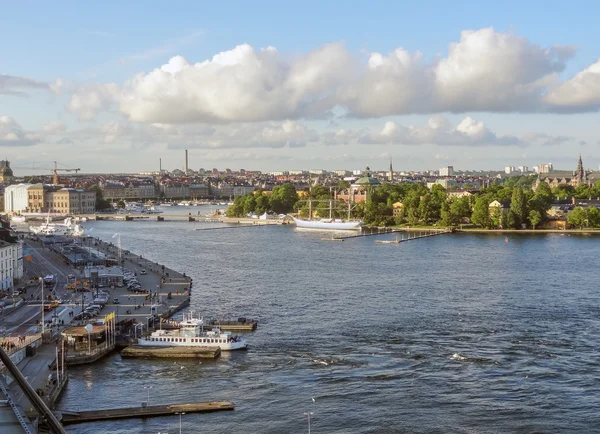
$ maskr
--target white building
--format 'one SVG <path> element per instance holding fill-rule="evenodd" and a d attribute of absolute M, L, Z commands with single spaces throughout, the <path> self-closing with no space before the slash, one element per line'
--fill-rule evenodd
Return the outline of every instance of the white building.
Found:
<path fill-rule="evenodd" d="M 439 176 L 444 176 L 449 177 L 454 176 L 454 170 L 453 166 L 448 166 L 439 169 Z"/>
<path fill-rule="evenodd" d="M 528 173 L 529 171 L 529 170 L 528 166 L 519 166 L 518 169 L 521 173 Z"/>
<path fill-rule="evenodd" d="M 17 185 L 10 185 L 5 188 L 4 198 L 5 210 L 7 212 L 20 212 L 26 210 L 28 207 L 28 188 L 33 184 L 19 184 Z"/>
<path fill-rule="evenodd" d="M 5 291 L 13 288 L 13 283 L 15 279 L 21 279 L 23 276 L 23 250 L 21 242 L 11 243 L 1 240 L 0 241 L 0 290 Z"/>
<path fill-rule="evenodd" d="M 505 174 L 511 174 L 515 172 L 516 170 L 517 169 L 513 166 L 506 166 L 504 169 Z"/>
<path fill-rule="evenodd" d="M 536 167 L 535 168 L 535 172 L 543 174 L 550 173 L 553 171 L 553 167 L 552 163 L 547 163 L 549 164 L 542 164 Z"/>

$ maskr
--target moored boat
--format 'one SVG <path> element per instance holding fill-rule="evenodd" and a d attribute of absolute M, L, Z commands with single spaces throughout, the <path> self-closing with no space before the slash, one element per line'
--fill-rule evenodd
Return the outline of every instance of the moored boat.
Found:
<path fill-rule="evenodd" d="M 335 219 L 321 220 L 306 220 L 297 218 L 292 216 L 292 218 L 296 224 L 297 228 L 307 229 L 328 230 L 340 231 L 351 230 L 361 230 L 362 225 L 362 221 L 347 221 Z"/>
<path fill-rule="evenodd" d="M 244 339 L 234 335 L 230 332 L 223 332 L 218 328 L 214 328 L 209 331 L 203 331 L 203 320 L 195 318 L 190 312 L 179 325 L 179 328 L 172 330 L 157 330 L 149 335 L 138 339 L 138 345 L 142 346 L 163 347 L 218 347 L 223 351 L 241 350 L 246 349 L 248 345 Z"/>

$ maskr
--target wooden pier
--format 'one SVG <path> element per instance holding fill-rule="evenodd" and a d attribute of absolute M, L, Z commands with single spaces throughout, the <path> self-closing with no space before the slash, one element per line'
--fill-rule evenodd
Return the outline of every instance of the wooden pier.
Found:
<path fill-rule="evenodd" d="M 358 234 L 332 237 L 332 239 L 324 238 L 321 240 L 333 241 L 331 240 L 341 241 L 351 239 L 390 234 L 408 233 L 406 238 L 402 237 L 395 240 L 377 240 L 376 243 L 381 244 L 397 244 L 406 241 L 451 233 L 453 231 L 446 229 L 425 229 L 421 230 L 417 229 L 405 229 L 377 228 L 377 231 L 363 231 Z"/>
<path fill-rule="evenodd" d="M 216 359 L 221 353 L 220 347 L 152 347 L 148 346 L 130 345 L 121 352 L 121 356 L 125 358 L 184 358 L 207 359 Z"/>
<path fill-rule="evenodd" d="M 71 411 L 62 411 L 60 415 L 63 425 L 119 419 L 142 418 L 174 415 L 180 413 L 205 413 L 223 411 L 231 411 L 235 409 L 234 403 L 227 401 L 213 401 L 211 402 L 202 402 L 186 404 L 179 404 L 148 406 L 143 405 L 138 407 L 119 408 L 99 410 L 91 410 L 75 412 Z"/>

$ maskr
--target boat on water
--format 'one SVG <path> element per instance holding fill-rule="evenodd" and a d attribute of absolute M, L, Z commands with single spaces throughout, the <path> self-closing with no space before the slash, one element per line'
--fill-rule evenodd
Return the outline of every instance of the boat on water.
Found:
<path fill-rule="evenodd" d="M 309 206 L 308 213 L 308 219 L 304 219 L 292 216 L 290 216 L 295 223 L 297 228 L 302 229 L 326 230 L 335 231 L 360 231 L 362 228 L 363 222 L 359 220 L 351 220 L 352 203 L 348 200 L 348 215 L 347 219 L 340 219 L 334 218 L 333 210 L 335 201 L 337 203 L 337 199 L 330 196 L 328 210 L 329 214 L 329 218 L 313 219 L 313 199 L 308 199 L 307 201 Z M 323 207 L 318 210 L 323 211 Z M 312 195 L 312 186 L 310 191 Z"/>
<path fill-rule="evenodd" d="M 223 351 L 241 350 L 246 349 L 248 345 L 244 339 L 234 335 L 230 332 L 224 332 L 217 328 L 213 328 L 209 331 L 204 331 L 203 327 L 204 323 L 202 319 L 194 318 L 192 313 L 188 313 L 175 330 L 164 330 L 160 329 L 155 331 L 149 335 L 138 339 L 138 346 L 165 347 L 218 347 Z"/>
<path fill-rule="evenodd" d="M 292 217 L 295 223 L 297 228 L 306 229 L 329 230 L 339 231 L 352 230 L 361 230 L 363 222 L 359 221 L 348 221 L 337 219 L 308 220 L 307 220 Z"/>
<path fill-rule="evenodd" d="M 169 206 L 167 207 L 173 206 L 173 203 L 169 202 L 162 202 L 158 205 L 161 207 L 162 207 Z"/>
<path fill-rule="evenodd" d="M 78 224 L 73 224 L 72 218 L 66 218 L 63 223 L 51 223 L 49 217 L 48 217 L 45 223 L 38 226 L 30 226 L 29 228 L 31 232 L 37 235 L 48 236 L 79 236 L 83 235 L 84 231 L 83 227 Z"/>
<path fill-rule="evenodd" d="M 187 201 L 182 201 L 177 204 L 179 206 L 191 206 L 191 202 Z"/>
<path fill-rule="evenodd" d="M 16 223 L 23 223 L 27 221 L 27 218 L 24 216 L 19 215 L 15 215 L 10 217 L 11 222 Z"/>

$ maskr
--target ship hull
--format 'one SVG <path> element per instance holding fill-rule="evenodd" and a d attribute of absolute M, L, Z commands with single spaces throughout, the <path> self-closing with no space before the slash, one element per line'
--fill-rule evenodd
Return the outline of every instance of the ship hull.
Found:
<path fill-rule="evenodd" d="M 306 229 L 324 230 L 341 231 L 357 231 L 361 230 L 362 222 L 358 221 L 352 222 L 337 222 L 333 221 L 329 222 L 319 221 L 312 221 L 304 220 L 293 217 L 292 218 L 296 224 L 297 228 Z"/>

